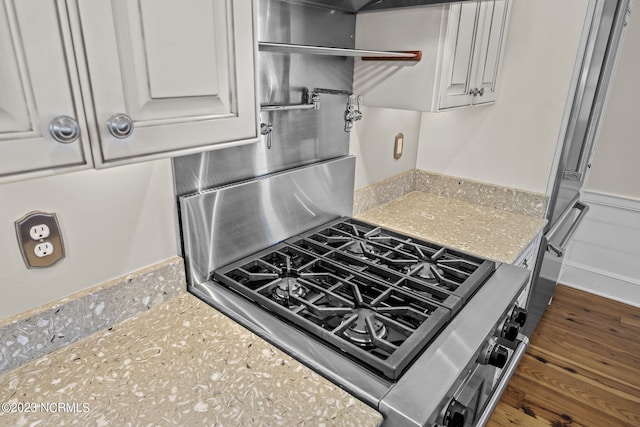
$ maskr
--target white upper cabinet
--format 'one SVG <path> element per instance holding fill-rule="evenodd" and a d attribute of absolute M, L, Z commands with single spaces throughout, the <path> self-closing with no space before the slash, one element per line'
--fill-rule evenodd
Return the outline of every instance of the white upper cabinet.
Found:
<path fill-rule="evenodd" d="M 245 0 L 192 0 L 186 1 L 164 0 L 115 0 L 111 1 L 78 1 L 79 15 L 93 100 L 95 126 L 101 150 L 95 157 L 97 165 L 126 162 L 132 159 L 162 157 L 162 153 L 181 154 L 198 151 L 216 144 L 232 142 L 257 140 L 258 136 L 255 67 L 255 50 L 257 45 L 253 21 L 253 2 Z M 115 115 L 119 118 L 110 126 L 108 121 Z"/>
<path fill-rule="evenodd" d="M 447 28 L 447 44 L 444 53 L 439 109 L 488 103 L 496 100 L 496 86 L 508 23 L 508 0 L 484 0 L 480 2 L 458 3 L 450 5 L 449 16 L 449 24 Z"/>
<path fill-rule="evenodd" d="M 0 182 L 54 173 L 62 168 L 77 169 L 90 167 L 89 145 L 73 57 L 68 57 L 65 53 L 71 45 L 69 28 L 64 17 L 66 13 L 63 2 L 36 0 L 3 0 L 0 4 Z M 51 122 L 58 116 L 69 117 L 57 127 L 63 142 L 56 141 L 49 129 Z M 74 121 L 78 125 L 74 136 Z"/>
<path fill-rule="evenodd" d="M 91 167 L 104 167 L 184 154 L 258 141 L 258 104 L 256 90 L 257 33 L 255 23 L 256 1 L 240 0 L 191 0 L 182 2 L 167 0 L 116 0 L 106 1 L 78 0 L 0 0 L 0 165 L 0 182 Z"/>
<path fill-rule="evenodd" d="M 424 58 L 418 63 L 400 63 L 385 62 L 368 63 L 357 59 L 354 74 L 354 91 L 363 96 L 364 105 L 424 111 L 441 111 L 453 108 L 491 103 L 495 101 L 501 61 L 504 50 L 509 18 L 509 0 L 483 0 L 358 14 L 356 28 L 356 47 L 364 49 L 421 50 Z"/>
<path fill-rule="evenodd" d="M 440 94 L 438 109 L 443 109 L 470 104 L 470 93 L 473 89 L 475 79 L 473 77 L 476 66 L 474 61 L 479 50 L 476 43 L 478 30 L 478 13 L 480 9 L 480 2 L 470 2 L 463 5 L 458 3 L 450 5 L 448 13 L 448 22 L 446 28 L 446 36 L 444 42 Z"/>

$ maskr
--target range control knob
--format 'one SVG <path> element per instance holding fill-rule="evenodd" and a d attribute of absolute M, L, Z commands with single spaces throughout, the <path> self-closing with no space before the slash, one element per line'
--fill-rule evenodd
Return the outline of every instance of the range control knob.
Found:
<path fill-rule="evenodd" d="M 501 369 L 505 366 L 508 359 L 509 353 L 508 349 L 505 347 L 496 343 L 495 340 L 491 339 L 487 343 L 479 355 L 477 360 L 479 364 L 486 365 L 491 365 L 497 367 Z"/>
<path fill-rule="evenodd" d="M 467 415 L 467 408 L 462 404 L 456 400 L 452 399 L 449 404 L 445 412 L 443 419 L 443 423 L 445 427 L 463 427 L 465 423 Z"/>
<path fill-rule="evenodd" d="M 493 347 L 488 359 L 488 364 L 496 367 L 501 369 L 505 366 L 508 359 L 509 354 L 507 348 L 501 345 L 497 345 Z"/>
<path fill-rule="evenodd" d="M 501 337 L 509 341 L 515 341 L 518 335 L 520 328 L 519 324 L 512 321 L 506 321 L 503 326 L 501 333 Z"/>
<path fill-rule="evenodd" d="M 528 313 L 526 309 L 516 306 L 513 310 L 511 314 L 511 321 L 515 322 L 516 323 L 522 328 L 525 324 L 527 319 Z"/>

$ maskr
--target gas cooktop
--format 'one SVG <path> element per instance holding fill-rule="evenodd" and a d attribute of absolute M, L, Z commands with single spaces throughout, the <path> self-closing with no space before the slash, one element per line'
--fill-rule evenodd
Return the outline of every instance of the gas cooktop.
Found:
<path fill-rule="evenodd" d="M 213 271 L 212 278 L 332 347 L 339 349 L 351 358 L 392 380 L 399 378 L 412 361 L 456 314 L 495 270 L 495 263 L 441 246 L 415 239 L 349 218 L 340 218 Z"/>

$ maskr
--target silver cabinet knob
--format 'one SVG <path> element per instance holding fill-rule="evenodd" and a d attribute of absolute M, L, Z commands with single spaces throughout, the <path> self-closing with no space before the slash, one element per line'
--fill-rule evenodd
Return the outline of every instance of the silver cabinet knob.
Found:
<path fill-rule="evenodd" d="M 50 133 L 55 140 L 61 143 L 71 143 L 78 139 L 80 132 L 79 126 L 76 120 L 68 116 L 57 116 L 50 122 L 49 129 Z"/>
<path fill-rule="evenodd" d="M 478 89 L 479 88 L 475 88 L 469 93 L 472 94 L 474 96 L 483 96 L 484 92 L 484 88 Z"/>
<path fill-rule="evenodd" d="M 132 119 L 128 115 L 121 113 L 115 114 L 108 119 L 107 123 L 107 127 L 109 131 L 115 138 L 122 139 L 126 138 L 132 135 L 134 128 L 134 124 Z"/>

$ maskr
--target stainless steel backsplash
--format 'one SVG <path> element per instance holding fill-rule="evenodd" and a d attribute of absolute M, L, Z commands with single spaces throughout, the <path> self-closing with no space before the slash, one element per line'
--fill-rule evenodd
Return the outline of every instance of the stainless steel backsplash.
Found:
<path fill-rule="evenodd" d="M 353 204 L 353 187 L 355 171 L 355 157 L 349 156 L 288 170 L 264 177 L 220 187 L 210 190 L 180 197 L 180 206 L 185 259 L 188 283 L 193 285 L 206 281 L 213 270 L 270 246 L 294 235 L 323 224 L 341 216 L 351 216 Z"/>
<path fill-rule="evenodd" d="M 271 149 L 267 149 L 265 137 L 258 143 L 173 158 L 176 195 L 182 195 L 229 183 L 348 154 L 349 134 L 345 132 L 343 119 L 347 99 L 342 95 L 328 95 L 322 94 L 320 110 L 262 112 L 261 121 L 273 124 Z M 316 88 L 334 89 L 352 91 L 353 58 L 267 52 L 259 52 L 260 104 L 301 103 L 304 90 Z M 259 41 L 351 48 L 354 47 L 355 17 L 353 13 L 317 6 L 280 0 L 259 0 Z"/>

